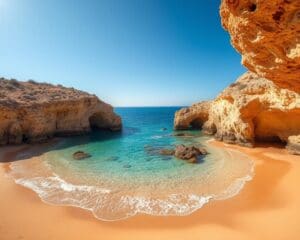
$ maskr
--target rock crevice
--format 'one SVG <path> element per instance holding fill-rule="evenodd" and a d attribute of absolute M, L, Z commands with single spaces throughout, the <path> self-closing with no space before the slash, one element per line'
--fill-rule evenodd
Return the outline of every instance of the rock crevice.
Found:
<path fill-rule="evenodd" d="M 196 116 L 208 113 L 208 120 L 202 123 L 203 132 L 214 135 L 218 140 L 252 147 L 257 141 L 272 142 L 279 141 L 288 143 L 289 152 L 299 153 L 300 115 L 300 1 L 284 0 L 222 0 L 220 11 L 223 27 L 229 32 L 232 45 L 242 56 L 242 64 L 250 70 L 228 87 L 214 100 L 209 104 L 209 110 L 204 111 L 200 108 L 190 107 L 194 110 L 192 115 Z M 182 109 L 175 117 L 175 129 L 179 122 L 182 129 L 191 125 L 191 114 Z"/>

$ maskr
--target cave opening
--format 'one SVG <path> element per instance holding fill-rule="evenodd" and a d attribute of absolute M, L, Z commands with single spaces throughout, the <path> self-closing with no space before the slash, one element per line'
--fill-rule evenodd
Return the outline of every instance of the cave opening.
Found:
<path fill-rule="evenodd" d="M 106 128 L 104 116 L 103 118 L 103 114 L 102 114 L 98 112 L 96 113 L 95 113 L 89 117 L 90 128 L 94 130 L 101 129 L 102 129 Z"/>
<path fill-rule="evenodd" d="M 189 128 L 192 129 L 202 129 L 203 124 L 203 122 L 204 124 L 203 119 L 199 118 L 197 118 L 193 120 L 190 124 Z"/>
<path fill-rule="evenodd" d="M 23 143 L 27 143 L 29 140 L 29 136 L 28 138 L 27 134 L 23 134 L 22 137 L 22 141 Z"/>
<path fill-rule="evenodd" d="M 254 3 L 253 3 L 248 7 L 250 8 L 248 8 L 250 12 L 252 12 L 256 11 L 257 7 L 258 6 Z"/>

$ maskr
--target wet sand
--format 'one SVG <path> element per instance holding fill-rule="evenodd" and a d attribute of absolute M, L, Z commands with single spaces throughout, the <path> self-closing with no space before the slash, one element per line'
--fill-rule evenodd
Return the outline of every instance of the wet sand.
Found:
<path fill-rule="evenodd" d="M 94 239 L 117 240 L 126 239 L 130 240 L 157 239 L 186 239 L 232 239 L 268 239 L 277 240 L 285 239 L 292 240 L 300 239 L 300 231 L 299 227 L 300 217 L 300 189 L 298 185 L 300 181 L 300 157 L 289 155 L 285 149 L 267 146 L 251 149 L 228 145 L 217 142 L 212 143 L 222 147 L 231 147 L 250 155 L 255 161 L 255 175 L 253 180 L 249 182 L 237 196 L 227 200 L 210 202 L 201 209 L 188 216 L 182 217 L 157 217 L 140 215 L 123 221 L 113 222 L 103 222 L 94 218 L 92 214 L 80 208 L 51 206 L 42 202 L 34 192 L 15 184 L 13 180 L 5 175 L 8 163 L 0 163 L 0 240 L 24 239 L 35 240 L 47 240 L 51 239 L 60 240 Z M 0 158 L 2 162 L 11 160 L 14 156 L 16 150 L 11 148 L 12 153 L 4 155 L 4 148 L 0 148 Z"/>

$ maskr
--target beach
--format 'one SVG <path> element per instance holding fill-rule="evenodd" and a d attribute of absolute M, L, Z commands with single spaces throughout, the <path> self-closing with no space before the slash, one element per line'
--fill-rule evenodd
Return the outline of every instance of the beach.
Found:
<path fill-rule="evenodd" d="M 122 221 L 106 222 L 96 220 L 90 212 L 75 207 L 53 206 L 43 203 L 35 193 L 14 183 L 13 179 L 5 175 L 8 163 L 2 163 L 0 173 L 0 189 L 1 193 L 0 204 L 0 240 L 28 239 L 32 240 L 65 239 L 75 240 L 80 239 L 151 239 L 233 239 L 299 239 L 300 232 L 298 227 L 300 218 L 300 191 L 297 184 L 300 180 L 300 157 L 288 154 L 285 149 L 269 146 L 253 148 L 245 148 L 213 141 L 212 144 L 222 147 L 228 147 L 236 149 L 250 155 L 255 162 L 255 176 L 241 191 L 238 195 L 226 200 L 209 202 L 202 208 L 190 215 L 181 217 L 160 217 L 140 215 Z M 3 162 L 5 158 L 12 159 L 14 152 L 4 155 L 3 147 L 0 156 Z M 16 151 L 13 147 L 9 149 Z"/>

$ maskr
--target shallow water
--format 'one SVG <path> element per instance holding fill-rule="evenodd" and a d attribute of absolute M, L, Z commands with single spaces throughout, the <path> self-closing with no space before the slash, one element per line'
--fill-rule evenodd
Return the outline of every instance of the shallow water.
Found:
<path fill-rule="evenodd" d="M 95 217 L 104 220 L 119 220 L 141 213 L 156 215 L 187 215 L 200 208 L 210 200 L 219 200 L 231 197 L 238 193 L 246 181 L 250 180 L 253 173 L 253 162 L 244 155 L 236 151 L 213 147 L 207 144 L 209 138 L 203 135 L 198 131 L 185 131 L 190 137 L 176 137 L 172 128 L 174 112 L 179 108 L 117 108 L 116 111 L 122 116 L 124 127 L 122 133 L 115 133 L 99 131 L 95 132 L 89 136 L 78 137 L 66 139 L 51 147 L 39 157 L 24 161 L 18 161 L 11 164 L 11 174 L 16 182 L 37 192 L 43 201 L 57 205 L 69 205 L 83 208 L 92 211 Z M 163 156 L 157 153 L 162 148 L 171 148 L 181 143 L 202 145 L 210 152 L 196 164 L 191 164 L 170 156 Z M 73 160 L 72 155 L 78 149 L 90 153 L 93 157 L 83 160 Z M 22 153 L 25 159 L 26 153 Z"/>

